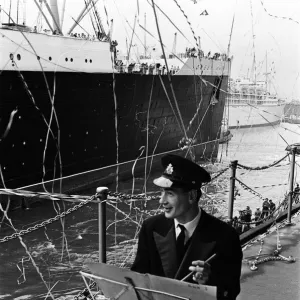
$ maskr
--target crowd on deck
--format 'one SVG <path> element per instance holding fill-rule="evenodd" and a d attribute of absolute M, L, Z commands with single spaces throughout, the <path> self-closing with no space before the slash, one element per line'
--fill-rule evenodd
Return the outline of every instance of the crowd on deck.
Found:
<path fill-rule="evenodd" d="M 253 225 L 257 226 L 259 225 L 269 216 L 271 217 L 273 212 L 276 210 L 276 205 L 271 199 L 265 198 L 262 204 L 262 208 L 258 207 L 256 209 L 253 214 L 249 206 L 248 207 L 247 205 L 245 210 L 239 210 L 239 216 L 235 216 L 233 219 L 233 226 L 239 233 L 240 234 L 250 229 L 251 228 L 250 224 L 246 223 L 257 222 Z M 297 200 L 299 196 L 300 190 L 299 184 L 297 184 L 294 190 L 293 202 Z"/>
<path fill-rule="evenodd" d="M 173 57 L 185 58 L 192 57 L 197 57 L 215 60 L 230 61 L 231 61 L 232 57 L 228 57 L 226 53 L 217 53 L 212 54 L 210 50 L 206 56 L 203 51 L 199 49 L 198 51 L 195 47 L 191 48 L 188 48 L 188 46 L 185 50 L 185 53 L 181 53 L 176 55 L 174 54 L 170 55 Z M 103 41 L 108 41 L 109 37 L 104 33 L 97 31 L 96 35 L 92 35 L 83 33 L 70 33 L 70 37 L 78 38 L 92 41 L 96 40 Z M 117 41 L 112 41 L 111 45 L 115 51 L 113 52 L 117 52 L 116 50 L 116 46 L 118 45 Z M 38 33 L 37 26 L 34 26 L 32 32 L 37 33 Z M 51 34 L 50 33 L 52 32 L 48 29 L 44 29 L 42 32 Z M 55 30 L 51 33 L 54 35 L 59 35 L 59 31 Z M 164 71 L 165 70 L 160 70 L 162 75 Z M 171 70 L 169 74 L 172 74 Z"/>
<path fill-rule="evenodd" d="M 228 57 L 226 53 L 217 53 L 212 54 L 210 50 L 207 54 L 208 55 L 204 55 L 204 53 L 202 50 L 198 50 L 198 54 L 197 56 L 197 51 L 195 47 L 193 48 L 186 48 L 185 53 L 185 57 L 195 57 L 199 56 L 201 58 L 205 58 L 214 60 L 231 61 L 231 58 Z"/>
<path fill-rule="evenodd" d="M 96 35 L 92 35 L 83 33 L 70 33 L 69 36 L 75 38 L 83 39 L 92 41 L 96 40 L 103 41 L 108 41 L 108 36 L 104 33 L 98 31 Z M 54 35 L 60 35 L 58 31 L 56 30 L 55 29 L 52 33 L 50 29 L 44 29 L 43 32 L 46 33 Z M 32 30 L 32 32 L 37 33 L 39 32 L 36 25 L 34 27 Z M 116 41 L 112 41 L 112 44 L 115 45 L 117 44 Z"/>
<path fill-rule="evenodd" d="M 148 64 L 147 62 L 145 63 L 138 64 L 134 63 L 130 63 L 127 67 L 122 60 L 121 62 L 121 60 L 117 62 L 117 66 L 116 67 L 119 71 L 121 73 L 129 73 L 146 74 L 151 75 L 156 74 L 165 75 L 167 74 L 167 70 L 166 66 L 159 63 Z M 179 66 L 174 66 L 172 64 L 169 68 L 169 75 L 173 75 L 180 70 Z"/>

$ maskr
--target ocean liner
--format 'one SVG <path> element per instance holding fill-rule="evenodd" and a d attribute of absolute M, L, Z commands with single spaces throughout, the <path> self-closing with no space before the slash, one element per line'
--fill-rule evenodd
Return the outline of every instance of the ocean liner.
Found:
<path fill-rule="evenodd" d="M 181 56 L 183 66 L 167 74 L 158 72 L 158 65 L 154 66 L 157 72 L 144 72 L 131 70 L 123 71 L 117 66 L 116 45 L 106 33 L 99 31 L 95 39 L 85 35 L 77 37 L 71 30 L 66 35 L 62 34 L 55 1 L 51 0 L 51 12 L 53 20 L 53 28 L 48 21 L 50 31 L 39 32 L 36 27 L 30 28 L 25 25 L 17 25 L 10 17 L 10 22 L 1 25 L 0 34 L 0 146 L 1 184 L 7 188 L 41 188 L 40 183 L 48 183 L 53 190 L 69 191 L 89 184 L 103 178 L 115 180 L 116 172 L 121 175 L 132 172 L 133 167 L 142 171 L 149 172 L 150 167 L 145 170 L 145 163 L 155 164 L 161 154 L 172 151 L 187 155 L 189 146 L 193 146 L 192 154 L 198 160 L 213 160 L 218 154 L 218 142 L 223 114 L 228 81 L 229 61 L 201 57 L 197 54 Z"/>
<path fill-rule="evenodd" d="M 284 113 L 285 101 L 277 97 L 277 95 L 271 94 L 267 91 L 267 85 L 266 81 L 253 81 L 247 78 L 245 79 L 235 79 L 237 80 L 230 79 L 229 84 L 229 92 L 226 98 L 226 106 L 225 119 L 230 129 L 234 129 L 252 127 L 269 126 L 279 124 Z"/>

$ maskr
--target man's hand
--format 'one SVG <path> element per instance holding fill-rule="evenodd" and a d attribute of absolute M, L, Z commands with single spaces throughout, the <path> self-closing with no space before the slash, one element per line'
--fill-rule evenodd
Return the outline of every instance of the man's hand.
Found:
<path fill-rule="evenodd" d="M 210 264 L 200 260 L 198 260 L 192 262 L 192 266 L 189 267 L 189 270 L 195 272 L 195 273 L 193 276 L 193 280 L 197 282 L 199 284 L 205 284 L 208 280 L 211 273 L 211 269 Z"/>

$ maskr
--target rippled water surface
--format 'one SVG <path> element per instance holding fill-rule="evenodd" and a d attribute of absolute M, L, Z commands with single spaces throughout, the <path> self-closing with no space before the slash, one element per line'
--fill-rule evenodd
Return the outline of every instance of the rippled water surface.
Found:
<path fill-rule="evenodd" d="M 22 240 L 16 239 L 0 244 L 0 299 L 45 299 L 51 292 L 53 297 L 76 295 L 85 286 L 78 271 L 85 270 L 84 263 L 98 260 L 98 209 L 97 204 L 91 203 L 71 214 L 66 217 L 64 223 L 57 221 L 38 230 L 25 235 Z M 229 144 L 220 145 L 219 159 L 220 163 L 207 166 L 211 172 L 217 172 L 228 166 L 231 160 L 237 160 L 240 164 L 253 167 L 268 165 L 286 155 L 285 149 L 287 144 L 299 142 L 300 130 L 299 125 L 283 124 L 275 127 L 244 129 L 232 130 L 233 137 Z M 107 228 L 108 258 L 109 262 L 121 266 L 129 266 L 134 256 L 134 242 L 137 236 L 137 229 L 143 217 L 154 213 L 158 206 L 158 202 L 153 200 L 146 202 L 116 203 L 112 202 L 107 208 Z M 289 160 L 286 159 L 275 167 L 261 171 L 237 170 L 237 178 L 265 197 L 272 198 L 277 205 L 287 190 L 287 185 L 290 169 Z M 14 211 L 9 214 L 14 228 L 20 230 L 40 223 L 55 216 L 57 212 L 75 205 L 67 202 L 64 209 L 63 204 L 53 206 L 51 201 L 43 200 L 43 203 L 37 203 L 29 210 L 22 210 Z M 202 204 L 206 210 L 223 218 L 227 214 L 228 182 L 231 171 L 227 171 L 210 186 L 204 189 Z M 253 211 L 256 206 L 261 206 L 261 199 L 243 188 L 236 182 L 237 194 L 234 210 L 234 215 L 240 209 L 249 204 Z M 141 193 L 144 185 L 144 178 L 137 178 L 119 183 L 119 191 L 127 193 Z M 10 223 L 4 220 L 1 225 L 0 234 L 1 238 L 14 232 Z M 147 192 L 150 194 L 157 191 L 151 182 L 158 174 L 152 174 L 147 184 Z M 95 188 L 81 192 L 86 195 L 91 195 L 95 192 Z M 296 164 L 296 178 L 298 170 L 298 164 Z"/>

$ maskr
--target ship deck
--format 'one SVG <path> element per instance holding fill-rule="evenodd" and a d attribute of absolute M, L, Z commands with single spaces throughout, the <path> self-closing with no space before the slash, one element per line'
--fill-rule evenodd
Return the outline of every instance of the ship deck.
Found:
<path fill-rule="evenodd" d="M 238 300 L 246 300 L 250 299 L 263 300 L 280 300 L 285 299 L 289 300 L 300 299 L 300 290 L 299 286 L 300 278 L 300 264 L 299 260 L 300 256 L 300 215 L 298 212 L 292 219 L 291 225 L 286 225 L 278 229 L 279 235 L 279 240 L 282 247 L 280 254 L 285 257 L 291 256 L 297 260 L 291 263 L 283 261 L 271 261 L 262 263 L 257 265 L 258 269 L 255 271 L 251 271 L 247 263 L 247 258 L 258 254 L 261 249 L 261 254 L 272 254 L 277 246 L 277 232 L 276 230 L 266 235 L 263 239 L 263 244 L 259 238 L 245 249 L 244 250 L 244 260 L 242 268 L 241 283 L 241 292 L 237 299 Z"/>

